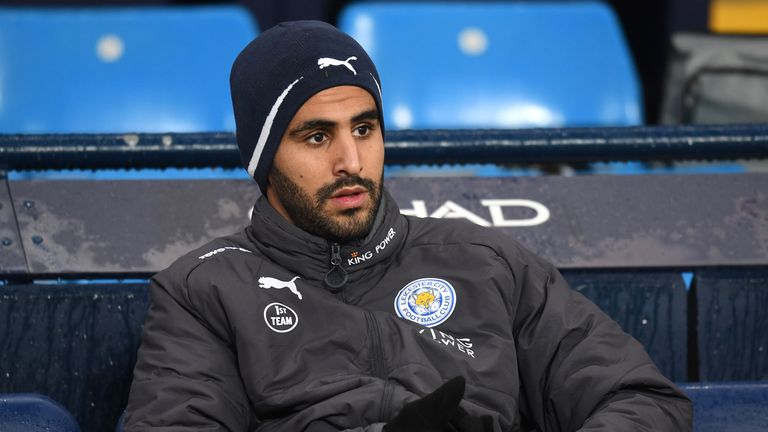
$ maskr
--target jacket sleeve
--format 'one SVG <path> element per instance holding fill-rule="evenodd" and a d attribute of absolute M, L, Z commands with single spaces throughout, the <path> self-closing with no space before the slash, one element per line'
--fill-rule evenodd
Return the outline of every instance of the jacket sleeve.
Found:
<path fill-rule="evenodd" d="M 150 284 L 152 302 L 146 320 L 125 417 L 125 430 L 129 432 L 148 431 L 160 431 L 167 432 L 196 430 L 213 431 L 247 431 L 251 420 L 248 402 L 239 374 L 234 351 L 226 336 L 201 317 L 192 303 L 186 285 L 157 275 Z"/>
<path fill-rule="evenodd" d="M 377 423 L 367 426 L 359 427 L 351 429 L 346 429 L 340 432 L 382 432 L 385 425 L 385 423 Z"/>
<path fill-rule="evenodd" d="M 692 405 L 685 395 L 660 373 L 640 343 L 623 331 L 620 326 L 579 293 L 571 289 L 553 265 L 524 251 L 524 259 L 512 265 L 518 288 L 516 313 L 513 324 L 518 350 L 518 358 L 524 403 L 521 410 L 527 421 L 545 431 L 688 431 L 692 429 Z"/>

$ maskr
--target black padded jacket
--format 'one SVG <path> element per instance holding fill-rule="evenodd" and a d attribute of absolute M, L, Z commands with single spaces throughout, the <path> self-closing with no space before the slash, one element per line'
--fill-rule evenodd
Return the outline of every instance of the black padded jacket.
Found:
<path fill-rule="evenodd" d="M 360 245 L 337 245 L 307 233 L 288 223 L 261 197 L 256 205 L 250 226 L 241 233 L 217 239 L 178 260 L 151 280 L 152 301 L 145 326 L 125 418 L 126 431 L 376 431 L 406 403 L 433 391 L 447 379 L 460 375 L 468 381 L 461 405 L 471 415 L 491 415 L 498 431 L 690 431 L 693 413 L 690 401 L 658 371 L 640 344 L 584 297 L 570 288 L 555 268 L 499 232 L 462 221 L 404 217 L 386 192 L 373 230 Z"/>

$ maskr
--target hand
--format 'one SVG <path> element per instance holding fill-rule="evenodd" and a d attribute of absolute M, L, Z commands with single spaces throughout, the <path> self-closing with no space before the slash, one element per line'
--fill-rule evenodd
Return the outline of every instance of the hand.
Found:
<path fill-rule="evenodd" d="M 459 376 L 448 381 L 431 393 L 417 400 L 407 403 L 402 409 L 399 414 L 385 425 L 383 429 L 386 432 L 444 432 L 452 418 L 457 412 L 459 404 L 464 394 L 465 384 L 464 378 Z"/>
<path fill-rule="evenodd" d="M 493 417 L 489 415 L 477 416 L 470 416 L 462 407 L 457 407 L 456 411 L 450 422 L 450 424 L 447 431 L 470 432 L 495 432 Z"/>

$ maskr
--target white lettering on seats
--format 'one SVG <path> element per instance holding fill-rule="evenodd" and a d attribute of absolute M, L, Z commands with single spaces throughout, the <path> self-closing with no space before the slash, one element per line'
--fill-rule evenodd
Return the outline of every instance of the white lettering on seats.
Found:
<path fill-rule="evenodd" d="M 450 218 L 452 219 L 465 218 L 478 225 L 487 227 L 492 225 L 489 222 L 460 206 L 452 201 L 448 200 L 440 207 L 436 211 L 432 213 L 431 217 L 436 218 Z"/>
<path fill-rule="evenodd" d="M 401 209 L 401 214 L 423 218 L 429 217 L 438 218 L 464 218 L 476 224 L 483 226 L 508 227 L 530 227 L 543 224 L 549 220 L 551 213 L 545 205 L 536 201 L 524 199 L 489 199 L 480 201 L 481 205 L 488 208 L 491 222 L 470 211 L 450 200 L 445 202 L 430 215 L 424 200 L 411 200 L 411 209 Z M 506 219 L 503 213 L 504 207 L 521 207 L 531 209 L 537 214 L 531 218 L 519 219 Z"/>
<path fill-rule="evenodd" d="M 547 221 L 550 217 L 550 212 L 548 208 L 542 204 L 535 201 L 523 199 L 491 199 L 487 200 L 481 200 L 481 204 L 489 208 L 494 227 L 524 227 L 541 225 Z M 502 211 L 502 207 L 526 207 L 536 211 L 536 216 L 526 219 L 515 219 L 509 220 L 505 219 Z"/>

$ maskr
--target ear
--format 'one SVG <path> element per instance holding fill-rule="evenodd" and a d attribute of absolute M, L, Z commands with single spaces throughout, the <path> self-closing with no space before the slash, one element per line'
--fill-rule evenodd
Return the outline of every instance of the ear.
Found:
<path fill-rule="evenodd" d="M 279 172 L 279 168 L 277 167 L 277 163 L 273 158 L 273 161 L 269 171 L 266 178 L 266 182 L 267 188 L 273 183 L 273 178 L 275 174 L 275 171 L 278 170 Z"/>

